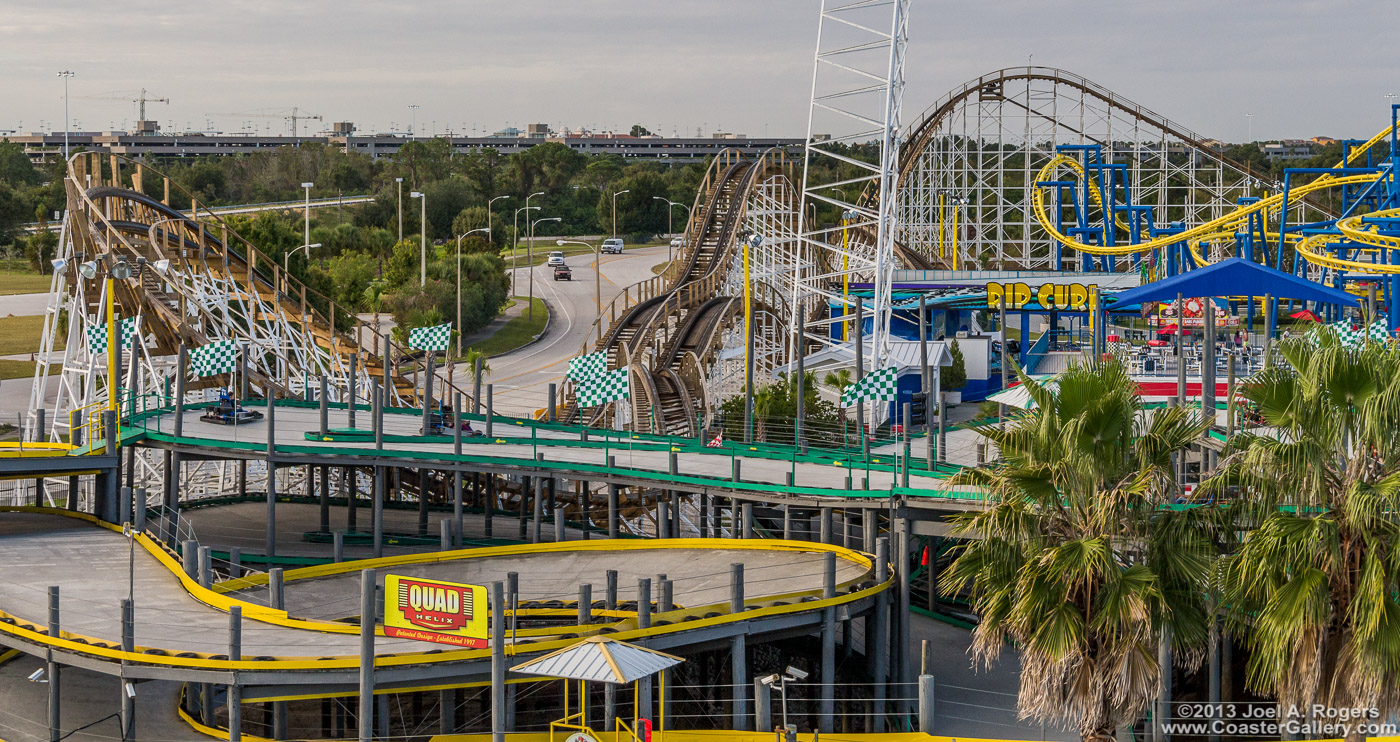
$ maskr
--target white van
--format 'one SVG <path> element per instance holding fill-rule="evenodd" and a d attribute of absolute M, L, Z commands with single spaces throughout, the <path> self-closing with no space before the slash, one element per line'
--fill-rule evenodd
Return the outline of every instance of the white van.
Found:
<path fill-rule="evenodd" d="M 620 238 L 608 238 L 603 241 L 601 248 L 601 253 L 622 254 L 624 247 L 624 241 Z"/>

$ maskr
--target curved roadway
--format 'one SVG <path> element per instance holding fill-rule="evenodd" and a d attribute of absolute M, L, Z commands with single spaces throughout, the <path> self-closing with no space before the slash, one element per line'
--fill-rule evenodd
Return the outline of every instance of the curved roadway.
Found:
<path fill-rule="evenodd" d="M 551 381 L 562 387 L 569 359 L 576 357 L 584 343 L 594 337 L 592 324 L 597 316 L 595 303 L 596 277 L 594 255 L 580 254 L 565 258 L 573 273 L 572 281 L 553 281 L 551 267 L 543 264 L 530 269 L 534 276 L 535 294 L 550 305 L 551 321 L 543 337 L 527 346 L 489 360 L 490 372 L 486 379 L 494 385 L 494 410 L 503 415 L 527 415 L 547 404 L 547 386 Z M 622 255 L 602 255 L 601 295 L 604 308 L 627 287 L 653 277 L 652 268 L 667 261 L 668 246 L 626 249 Z M 527 278 L 522 268 L 514 292 L 524 296 L 527 292 Z M 553 243 L 542 248 L 545 252 L 554 248 Z"/>

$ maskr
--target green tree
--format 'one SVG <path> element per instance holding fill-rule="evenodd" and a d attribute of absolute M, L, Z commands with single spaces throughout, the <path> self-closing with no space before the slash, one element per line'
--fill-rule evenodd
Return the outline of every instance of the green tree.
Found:
<path fill-rule="evenodd" d="M 942 390 L 955 391 L 965 386 L 968 382 L 965 358 L 959 346 L 957 339 L 953 339 L 949 349 L 952 360 L 950 365 L 942 370 L 941 385 Z"/>
<path fill-rule="evenodd" d="M 797 412 L 795 378 L 788 373 L 776 381 L 755 391 L 755 437 L 764 442 L 791 445 L 795 442 L 795 421 Z M 840 445 L 840 423 L 836 406 L 821 397 L 817 386 L 815 373 L 807 372 L 804 384 L 805 437 L 812 445 Z M 720 426 L 726 438 L 742 441 L 745 427 L 745 399 L 743 395 L 737 395 L 724 401 L 718 411 Z"/>
<path fill-rule="evenodd" d="M 25 153 L 22 145 L 16 142 L 0 141 L 0 184 L 6 184 L 17 188 L 20 187 L 38 185 L 42 180 L 42 174 L 33 165 Z"/>
<path fill-rule="evenodd" d="M 472 199 L 471 189 L 467 181 L 457 178 L 451 178 L 430 183 L 421 189 L 426 195 L 426 208 L 429 240 L 444 239 L 456 236 L 453 232 L 453 221 L 469 204 Z"/>
<path fill-rule="evenodd" d="M 20 226 L 24 223 L 27 213 L 26 202 L 18 191 L 3 183 L 0 183 L 0 245 L 8 244 L 12 241 Z"/>
<path fill-rule="evenodd" d="M 363 252 L 352 251 L 340 253 L 329 260 L 329 272 L 334 299 L 339 303 L 357 310 L 365 308 L 363 301 L 367 290 L 375 276 L 376 262 L 372 256 Z"/>
<path fill-rule="evenodd" d="M 1283 706 L 1377 709 L 1383 719 L 1395 713 L 1400 682 L 1400 460 L 1400 349 L 1373 343 L 1346 349 L 1328 332 L 1317 346 L 1305 338 L 1282 342 L 1278 348 L 1285 362 L 1257 374 L 1242 389 L 1243 398 L 1261 417 L 1268 435 L 1240 434 L 1232 439 L 1216 476 L 1204 484 L 1203 493 L 1218 496 L 1238 487 L 1238 528 L 1248 529 L 1234 554 L 1224 558 L 1222 605 L 1228 607 L 1228 625 L 1248 645 L 1247 687 L 1254 692 L 1272 695 Z"/>
<path fill-rule="evenodd" d="M 58 234 L 54 232 L 43 231 L 32 235 L 24 240 L 24 254 L 31 267 L 38 273 L 42 274 L 51 273 L 51 261 L 55 256 L 58 245 Z"/>
<path fill-rule="evenodd" d="M 418 239 L 406 239 L 393 245 L 383 272 L 383 278 L 391 290 L 412 284 L 417 285 L 420 278 L 421 246 Z"/>
<path fill-rule="evenodd" d="M 601 193 L 595 207 L 597 218 L 597 228 L 610 235 L 613 227 L 613 192 L 629 191 L 618 196 L 616 204 L 617 235 L 640 233 L 658 234 L 664 232 L 667 224 L 666 204 L 653 198 L 657 196 L 664 197 L 668 194 L 664 178 L 658 172 L 640 171 L 629 174 L 615 182 L 610 190 Z"/>
<path fill-rule="evenodd" d="M 559 142 L 546 142 L 532 147 L 509 158 L 508 172 L 515 191 L 522 199 L 531 193 L 538 191 L 555 194 L 567 187 L 576 175 L 582 171 L 588 162 L 589 157 Z M 530 205 L 541 205 L 540 201 L 532 201 Z"/>
<path fill-rule="evenodd" d="M 1145 411 L 1132 381 L 1120 364 L 1106 363 L 1091 368 L 1076 366 L 1060 375 L 1055 392 L 1017 371 L 1036 406 L 1003 429 L 987 426 L 978 430 L 1000 448 L 1001 461 L 961 473 L 951 481 L 981 488 L 988 500 L 985 510 L 956 516 L 954 533 L 966 537 L 939 583 L 944 595 L 966 595 L 979 617 L 971 651 L 976 659 L 990 664 L 1009 641 L 1020 647 L 1021 671 L 1018 704 L 1021 715 L 1045 722 L 1077 725 L 1082 739 L 1110 742 L 1121 725 L 1134 721 L 1158 695 L 1163 668 L 1157 664 L 1157 646 L 1166 631 L 1181 663 L 1189 669 L 1199 664 L 1208 636 L 1203 594 L 1214 555 L 1209 518 L 1202 510 L 1175 511 L 1164 507 L 1180 494 L 1171 459 L 1205 432 L 1188 407 Z"/>
<path fill-rule="evenodd" d="M 639 124 L 635 124 L 631 127 L 630 136 L 637 137 L 652 136 L 652 132 L 646 128 Z"/>

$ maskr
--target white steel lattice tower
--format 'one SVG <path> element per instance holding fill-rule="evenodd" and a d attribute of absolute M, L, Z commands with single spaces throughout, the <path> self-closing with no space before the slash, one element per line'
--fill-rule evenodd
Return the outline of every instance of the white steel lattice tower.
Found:
<path fill-rule="evenodd" d="M 851 283 L 869 284 L 874 325 L 870 365 L 881 366 L 888 346 L 891 286 L 895 264 L 895 227 L 898 150 L 910 0 L 823 0 L 818 32 L 803 173 L 802 208 L 812 225 L 803 231 L 803 278 L 792 301 L 801 307 L 805 340 L 837 344 L 850 332 L 834 324 L 844 324 L 856 301 L 850 291 Z"/>

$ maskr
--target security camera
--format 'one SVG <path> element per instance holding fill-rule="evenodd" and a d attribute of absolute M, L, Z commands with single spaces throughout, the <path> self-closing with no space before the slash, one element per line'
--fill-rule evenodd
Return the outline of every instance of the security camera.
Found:
<path fill-rule="evenodd" d="M 31 682 L 48 682 L 41 679 L 45 673 L 45 669 L 41 667 L 29 675 L 27 679 Z"/>
<path fill-rule="evenodd" d="M 759 679 L 760 683 L 766 686 L 772 686 L 780 682 L 780 676 L 775 673 L 763 677 Z"/>
<path fill-rule="evenodd" d="M 127 682 L 124 686 L 127 697 L 133 699 L 136 697 L 136 693 L 133 683 Z"/>
<path fill-rule="evenodd" d="M 808 678 L 809 674 L 806 672 L 791 666 L 788 666 L 785 671 L 789 676 L 800 682 Z"/>

